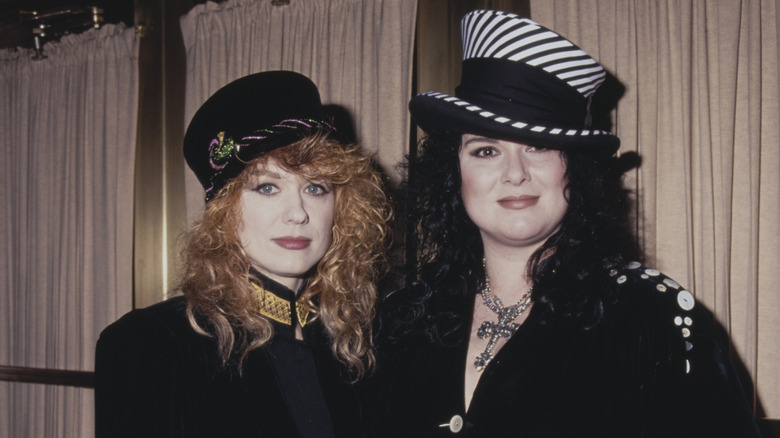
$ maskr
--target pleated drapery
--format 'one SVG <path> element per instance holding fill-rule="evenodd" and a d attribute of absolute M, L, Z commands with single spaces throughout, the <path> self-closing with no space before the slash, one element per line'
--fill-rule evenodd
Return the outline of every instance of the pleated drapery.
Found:
<path fill-rule="evenodd" d="M 255 72 L 283 69 L 296 71 L 310 77 L 318 85 L 324 105 L 339 105 L 348 112 L 353 122 L 358 142 L 368 153 L 373 153 L 392 183 L 398 183 L 402 176 L 394 169 L 409 147 L 409 116 L 406 107 L 411 96 L 413 43 L 416 14 L 416 0 L 319 0 L 291 1 L 288 5 L 276 6 L 267 1 L 230 0 L 221 4 L 207 3 L 196 7 L 181 19 L 181 23 L 187 55 L 187 93 L 185 113 L 187 123 L 204 99 L 220 87 L 237 78 Z M 203 189 L 187 168 L 187 210 L 190 221 L 198 214 L 203 204 Z"/>
<path fill-rule="evenodd" d="M 780 342 L 780 270 L 777 265 L 780 254 L 780 129 L 777 1 L 773 0 L 531 0 L 531 18 L 567 36 L 594 56 L 626 87 L 614 114 L 615 131 L 622 140 L 622 152 L 633 151 L 641 156 L 641 165 L 626 178 L 637 199 L 637 215 L 640 240 L 649 257 L 649 262 L 692 290 L 700 304 L 712 310 L 733 341 L 735 359 L 744 364 L 756 389 L 756 409 L 758 417 L 780 418 Z"/>
<path fill-rule="evenodd" d="M 95 343 L 101 329 L 131 308 L 132 290 L 133 171 L 136 133 L 138 40 L 133 30 L 121 25 L 109 25 L 44 45 L 46 59 L 32 60 L 32 50 L 0 50 L 0 127 L 2 147 L 0 205 L 0 285 L 0 365 L 89 371 L 93 369 Z M 0 382 L 0 437 L 66 437 L 93 436 L 93 390 L 50 385 Z"/>

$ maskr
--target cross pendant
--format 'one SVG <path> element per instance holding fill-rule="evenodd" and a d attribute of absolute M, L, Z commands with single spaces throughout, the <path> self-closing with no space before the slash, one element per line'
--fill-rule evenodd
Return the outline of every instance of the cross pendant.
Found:
<path fill-rule="evenodd" d="M 511 322 L 517 315 L 511 315 L 511 312 L 500 312 L 498 321 L 494 323 L 487 321 L 483 322 L 477 332 L 477 336 L 481 339 L 490 338 L 484 352 L 477 356 L 475 363 L 477 370 L 482 371 L 492 359 L 493 355 L 492 351 L 500 338 L 509 338 L 518 330 L 519 325 Z"/>

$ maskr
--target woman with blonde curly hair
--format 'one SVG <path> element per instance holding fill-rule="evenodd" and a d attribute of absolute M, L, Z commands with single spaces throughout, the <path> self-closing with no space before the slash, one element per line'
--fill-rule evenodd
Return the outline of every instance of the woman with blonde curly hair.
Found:
<path fill-rule="evenodd" d="M 207 202 L 199 220 L 188 230 L 184 255 L 186 270 L 181 285 L 182 295 L 145 309 L 134 310 L 104 330 L 98 342 L 96 360 L 96 411 L 98 436 L 235 437 L 340 437 L 365 436 L 369 428 L 361 414 L 361 396 L 353 384 L 374 365 L 371 325 L 376 297 L 375 281 L 381 269 L 390 213 L 380 177 L 358 146 L 343 142 L 324 117 L 318 91 L 308 78 L 293 72 L 279 71 L 250 75 L 226 85 L 205 102 L 192 119 L 184 140 L 184 152 L 188 163 L 205 188 Z"/>

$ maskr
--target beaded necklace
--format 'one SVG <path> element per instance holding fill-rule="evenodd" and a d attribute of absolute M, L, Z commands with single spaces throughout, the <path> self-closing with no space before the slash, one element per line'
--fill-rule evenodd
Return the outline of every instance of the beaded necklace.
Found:
<path fill-rule="evenodd" d="M 509 307 L 505 307 L 500 299 L 491 292 L 489 278 L 485 269 L 485 287 L 480 291 L 484 305 L 499 316 L 497 322 L 484 321 L 479 328 L 476 335 L 481 339 L 490 338 L 484 352 L 478 355 L 474 364 L 478 371 L 482 371 L 494 357 L 493 350 L 500 338 L 510 338 L 518 329 L 520 325 L 512 322 L 530 306 L 531 302 L 531 289 L 527 290 L 516 304 Z"/>

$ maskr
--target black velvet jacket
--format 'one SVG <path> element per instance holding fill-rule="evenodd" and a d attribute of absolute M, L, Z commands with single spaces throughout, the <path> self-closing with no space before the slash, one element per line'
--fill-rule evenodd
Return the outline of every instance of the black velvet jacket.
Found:
<path fill-rule="evenodd" d="M 464 326 L 459 337 L 462 341 L 449 346 L 436 345 L 421 339 L 406 339 L 396 343 L 380 345 L 380 360 L 374 395 L 375 428 L 381 437 L 426 437 L 449 436 L 489 437 L 665 437 L 758 437 L 759 433 L 725 347 L 717 338 L 713 318 L 701 305 L 694 305 L 693 296 L 676 283 L 656 271 L 634 263 L 605 277 L 604 287 L 617 288 L 617 301 L 607 304 L 602 322 L 588 330 L 550 321 L 542 306 L 533 307 L 530 316 L 484 370 L 467 411 L 464 400 L 464 367 L 474 365 L 465 363 L 470 326 Z M 465 319 L 470 322 L 474 299 L 463 308 Z"/>
<path fill-rule="evenodd" d="M 98 438 L 137 437 L 256 437 L 362 437 L 369 426 L 361 414 L 363 403 L 340 364 L 331 353 L 326 336 L 318 320 L 303 327 L 304 341 L 295 340 L 291 326 L 275 323 L 275 335 L 271 342 L 249 354 L 240 375 L 235 365 L 223 368 L 218 365 L 216 345 L 213 339 L 197 334 L 191 327 L 185 315 L 185 297 L 177 297 L 144 309 L 132 311 L 103 331 L 97 345 L 95 372 L 96 434 Z M 292 292 L 280 285 L 264 279 L 265 288 L 286 299 L 293 299 Z"/>

